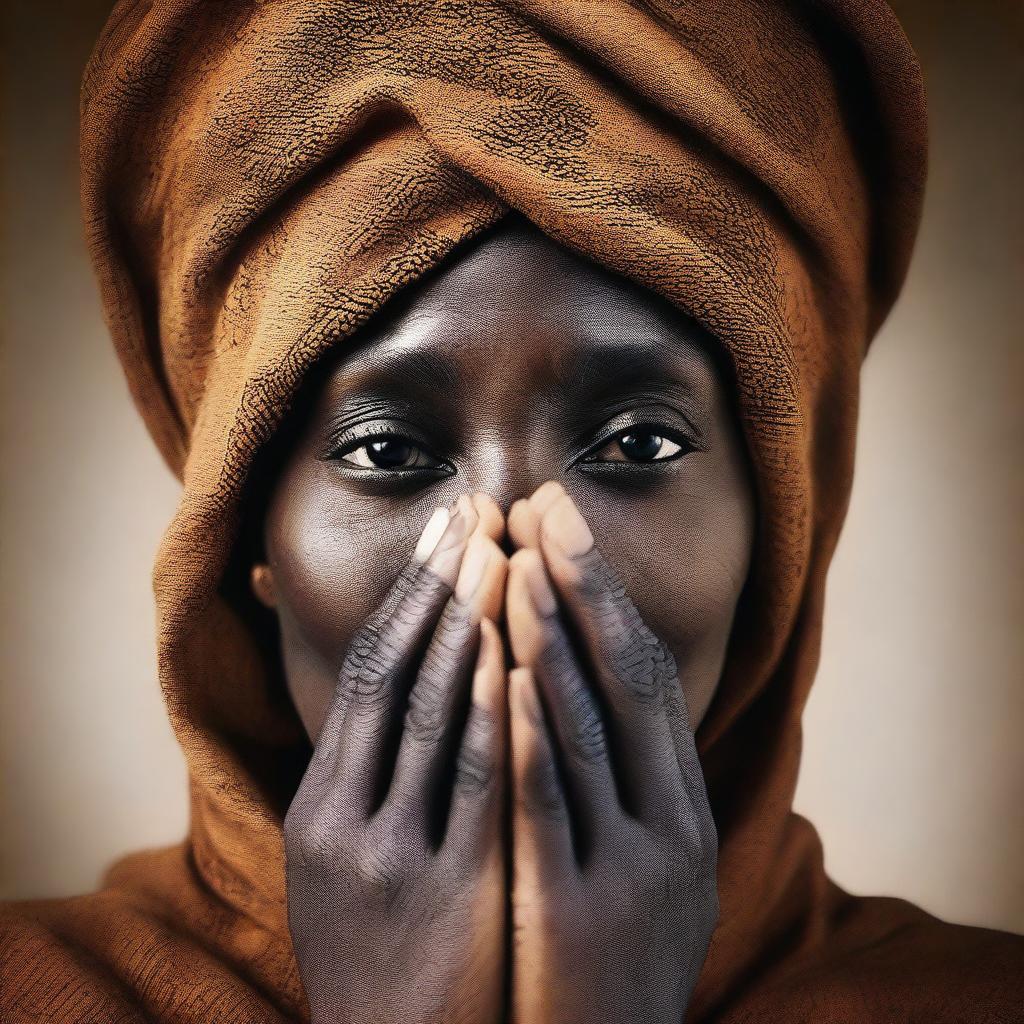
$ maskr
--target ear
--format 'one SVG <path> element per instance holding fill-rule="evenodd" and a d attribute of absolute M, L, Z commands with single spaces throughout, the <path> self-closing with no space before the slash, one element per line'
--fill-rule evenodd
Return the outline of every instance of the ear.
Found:
<path fill-rule="evenodd" d="M 267 563 L 256 563 L 251 567 L 250 578 L 251 589 L 260 602 L 269 608 L 275 608 L 277 601 L 272 570 Z"/>

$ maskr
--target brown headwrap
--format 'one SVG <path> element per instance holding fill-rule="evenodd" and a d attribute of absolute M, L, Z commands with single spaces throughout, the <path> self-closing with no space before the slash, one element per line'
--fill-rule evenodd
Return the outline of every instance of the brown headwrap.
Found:
<path fill-rule="evenodd" d="M 718 337 L 735 365 L 742 419 L 758 486 L 759 530 L 749 598 L 735 624 L 721 686 L 697 736 L 720 837 L 720 922 L 687 1019 L 698 1021 L 1011 1021 L 1024 1001 L 1024 938 L 945 924 L 900 899 L 852 899 L 826 879 L 816 832 L 791 810 L 800 752 L 800 717 L 818 660 L 825 575 L 850 495 L 860 362 L 903 282 L 920 213 L 927 151 L 921 70 L 894 14 L 879 0 L 391 0 L 379 3 L 350 0 L 124 0 L 110 17 L 85 76 L 82 101 L 83 197 L 88 234 L 112 334 L 137 406 L 185 490 L 155 565 L 161 680 L 170 716 L 189 765 L 193 811 L 190 835 L 180 846 L 119 861 L 97 895 L 7 907 L 4 1020 L 280 1021 L 307 1012 L 287 933 L 281 823 L 305 735 L 272 680 L 279 671 L 223 591 L 247 472 L 315 359 L 345 341 L 389 299 L 514 207 L 553 239 L 666 296 Z"/>

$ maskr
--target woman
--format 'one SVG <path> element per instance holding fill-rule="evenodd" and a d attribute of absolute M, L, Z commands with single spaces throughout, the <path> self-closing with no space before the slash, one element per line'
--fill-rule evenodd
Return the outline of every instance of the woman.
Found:
<path fill-rule="evenodd" d="M 516 670 L 510 674 L 512 775 L 511 1004 L 517 1020 L 603 1020 L 681 1019 L 716 919 L 714 830 L 686 716 L 701 719 L 719 678 L 734 610 L 747 574 L 753 535 L 753 495 L 727 387 L 702 336 L 658 297 L 574 256 L 513 216 L 429 284 L 404 293 L 405 303 L 329 372 L 312 374 L 296 421 L 278 435 L 262 498 L 246 513 L 266 534 L 265 548 L 253 556 L 253 589 L 278 614 L 288 690 L 316 749 L 285 821 L 290 926 L 314 1019 L 331 1019 L 332 1006 L 365 1020 L 384 1010 L 403 1020 L 501 1020 L 505 968 L 504 647 L 496 625 L 504 605 Z M 471 480 L 487 489 L 431 516 L 410 558 L 408 541 L 438 499 L 448 500 Z M 380 1004 L 380 985 L 405 975 L 417 982 Z M 555 477 L 563 477 L 602 534 L 598 548 L 572 497 Z M 527 709 L 539 706 L 534 686 L 541 688 L 557 739 Z M 572 625 L 589 641 L 589 663 L 573 650 Z M 467 717 L 469 678 L 477 653 L 481 660 Z M 510 560 L 497 542 L 507 536 L 517 547 Z"/>
<path fill-rule="evenodd" d="M 946 925 L 902 900 L 850 898 L 826 878 L 814 829 L 790 811 L 799 755 L 799 717 L 817 662 L 825 574 L 849 495 L 860 361 L 904 280 L 926 167 L 920 72 L 898 24 L 882 3 L 400 3 L 121 3 L 98 44 L 83 87 L 83 201 L 109 323 L 139 409 L 185 490 L 155 567 L 162 687 L 191 772 L 193 818 L 186 842 L 115 864 L 99 894 L 6 907 L 2 1008 L 12 1020 L 501 1019 L 540 1020 L 1015 1020 L 1024 999 L 1022 939 L 995 931 Z M 405 413 L 395 383 L 424 385 L 424 366 L 447 375 Z M 377 380 L 352 423 L 360 376 Z M 613 329 L 619 369 L 599 369 Z M 510 751 L 494 723 L 508 706 Z M 395 482 L 396 465 L 411 459 L 420 471 Z M 394 350 L 421 369 L 401 376 Z"/>

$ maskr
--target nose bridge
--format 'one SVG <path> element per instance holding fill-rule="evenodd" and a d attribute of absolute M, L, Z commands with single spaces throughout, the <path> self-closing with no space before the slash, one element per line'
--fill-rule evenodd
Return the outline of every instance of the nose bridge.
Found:
<path fill-rule="evenodd" d="M 516 499 L 529 497 L 545 480 L 561 478 L 560 446 L 553 430 L 555 409 L 550 405 L 554 394 L 550 386 L 552 358 L 559 349 L 535 321 L 521 322 L 518 309 L 515 316 L 507 317 L 488 331 L 485 347 L 488 357 L 477 361 L 466 393 L 468 406 L 462 411 L 468 428 L 466 459 L 462 469 L 464 490 L 489 494 L 505 516 Z"/>
<path fill-rule="evenodd" d="M 492 429 L 485 439 L 480 439 L 475 446 L 464 480 L 467 491 L 485 493 L 495 501 L 503 515 L 507 515 L 512 504 L 519 498 L 528 498 L 544 481 L 561 475 L 552 460 L 544 457 L 544 453 L 535 442 L 541 440 L 539 435 L 531 432 L 525 422 L 522 430 Z"/>

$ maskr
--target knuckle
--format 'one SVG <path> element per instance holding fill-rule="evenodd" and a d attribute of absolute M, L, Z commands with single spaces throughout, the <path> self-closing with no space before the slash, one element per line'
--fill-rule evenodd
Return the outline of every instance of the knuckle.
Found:
<path fill-rule="evenodd" d="M 671 681 L 678 678 L 676 661 L 668 647 L 648 626 L 628 593 L 624 580 L 595 546 L 578 559 L 581 571 L 577 587 L 579 595 L 589 608 L 600 640 L 606 646 L 611 645 L 610 655 L 617 678 L 640 700 L 653 701 L 661 698 Z"/>
<path fill-rule="evenodd" d="M 466 614 L 449 603 L 436 629 L 409 696 L 405 725 L 412 739 L 427 743 L 437 742 L 443 735 L 448 725 L 450 708 L 460 673 L 460 663 L 466 651 L 472 624 Z"/>
<path fill-rule="evenodd" d="M 569 696 L 570 713 L 573 724 L 572 747 L 575 752 L 584 762 L 591 763 L 602 761 L 607 757 L 607 746 L 604 725 L 598 709 L 592 695 L 581 687 Z"/>
<path fill-rule="evenodd" d="M 598 611 L 613 608 L 619 603 L 628 599 L 624 582 L 619 574 L 595 545 L 577 558 L 575 563 L 579 570 L 579 575 L 575 586 L 580 598 L 592 606 Z"/>
<path fill-rule="evenodd" d="M 487 790 L 495 776 L 495 765 L 492 750 L 497 724 L 489 711 L 474 704 L 466 729 L 465 737 L 456 762 L 455 785 L 463 791 L 472 794 L 479 794 Z"/>
<path fill-rule="evenodd" d="M 384 641 L 377 626 L 366 623 L 356 634 L 351 642 L 339 673 L 338 686 L 344 695 L 346 703 L 350 705 L 355 702 L 372 702 L 380 693 L 383 687 L 384 676 L 381 670 L 380 659 L 380 650 Z"/>
<path fill-rule="evenodd" d="M 611 659 L 615 676 L 636 699 L 645 703 L 661 701 L 673 676 L 675 667 L 674 659 L 667 647 L 640 619 L 638 614 L 628 622 L 622 642 L 615 646 Z"/>
<path fill-rule="evenodd" d="M 546 674 L 554 680 L 565 710 L 569 727 L 568 746 L 573 754 L 588 764 L 607 758 L 607 748 L 605 728 L 598 706 L 592 694 L 580 678 L 576 668 L 572 649 L 564 638 L 550 639 L 541 652 L 540 659 Z"/>
<path fill-rule="evenodd" d="M 455 643 L 462 643 L 473 627 L 468 606 L 460 604 L 456 601 L 448 600 L 445 605 L 439 618 L 434 635 L 435 640 L 439 640 L 450 647 Z"/>
<path fill-rule="evenodd" d="M 339 686 L 349 697 L 354 693 L 357 674 L 379 641 L 379 625 L 372 620 L 364 623 L 357 629 L 350 642 L 342 663 L 339 673 Z"/>
<path fill-rule="evenodd" d="M 354 854 L 348 866 L 349 878 L 364 899 L 375 905 L 384 904 L 389 905 L 397 899 L 409 879 L 409 873 L 399 852 L 393 844 L 381 843 L 366 843 Z"/>
<path fill-rule="evenodd" d="M 394 844 L 386 842 L 375 842 L 361 845 L 353 854 L 351 861 L 351 871 L 363 883 L 371 887 L 388 886 L 393 880 L 401 875 L 401 859 Z"/>
<path fill-rule="evenodd" d="M 408 585 L 405 594 L 407 599 L 402 605 L 408 604 L 412 609 L 421 610 L 425 607 L 434 604 L 439 597 L 445 597 L 451 594 L 455 588 L 445 578 L 440 575 L 428 564 L 422 564 L 416 570 Z"/>
<path fill-rule="evenodd" d="M 683 760 L 696 759 L 693 733 L 690 724 L 689 710 L 674 656 L 669 651 L 666 658 L 668 675 L 663 696 L 666 713 L 684 747 L 681 753 L 681 768 Z"/>
<path fill-rule="evenodd" d="M 350 671 L 346 683 L 351 702 L 372 707 L 389 698 L 391 681 L 400 646 L 396 635 L 390 631 L 383 631 L 376 637 L 375 641 L 367 645 L 361 662 Z"/>
<path fill-rule="evenodd" d="M 425 618 L 438 599 L 447 595 L 452 589 L 444 579 L 424 565 L 407 565 L 400 574 L 383 605 L 361 626 L 351 641 L 342 666 L 339 683 L 351 699 L 371 703 L 375 703 L 386 690 L 392 667 L 399 662 L 404 650 L 420 631 Z"/>
<path fill-rule="evenodd" d="M 410 739 L 422 744 L 433 744 L 440 740 L 446 727 L 447 717 L 445 713 L 444 684 L 437 674 L 429 671 L 425 666 L 410 694 L 405 717 L 405 730 Z"/>
<path fill-rule="evenodd" d="M 345 845 L 344 832 L 327 819 L 303 817 L 299 820 L 292 822 L 286 833 L 286 856 L 289 861 L 304 868 L 315 868 L 319 870 L 332 867 L 337 863 Z"/>

